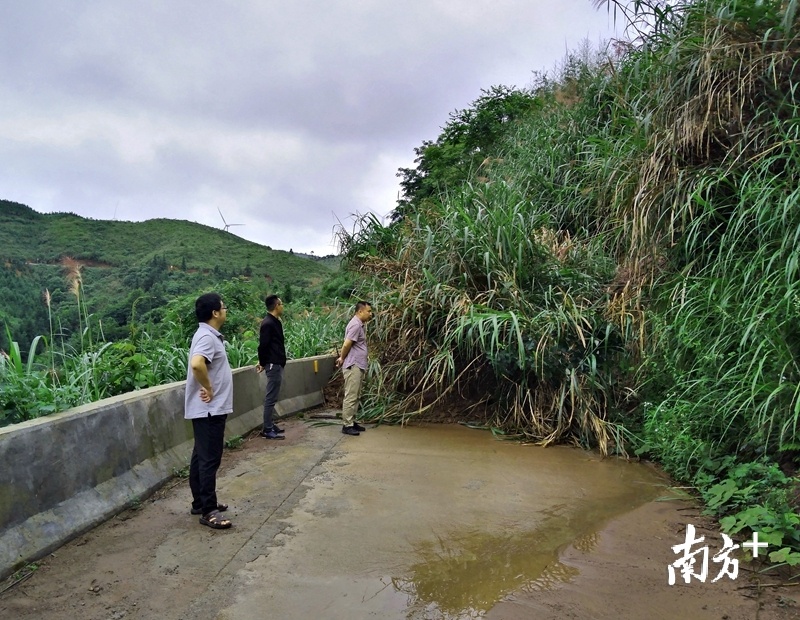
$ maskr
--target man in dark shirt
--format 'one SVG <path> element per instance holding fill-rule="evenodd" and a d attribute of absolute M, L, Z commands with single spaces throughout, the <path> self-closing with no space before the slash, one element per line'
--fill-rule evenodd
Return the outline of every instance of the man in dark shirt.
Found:
<path fill-rule="evenodd" d="M 283 303 L 277 295 L 271 295 L 265 298 L 265 303 L 268 313 L 261 324 L 258 351 L 259 364 L 255 367 L 257 372 L 265 371 L 267 382 L 263 413 L 263 427 L 260 436 L 272 440 L 284 440 L 283 430 L 273 423 L 273 417 L 282 381 L 284 367 L 286 363 L 285 343 L 282 323 L 280 319 L 283 312 Z"/>

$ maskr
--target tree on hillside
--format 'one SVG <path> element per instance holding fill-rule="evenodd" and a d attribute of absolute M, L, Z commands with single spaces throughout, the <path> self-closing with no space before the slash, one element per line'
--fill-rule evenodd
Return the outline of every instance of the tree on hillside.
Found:
<path fill-rule="evenodd" d="M 434 141 L 427 140 L 415 149 L 415 168 L 400 168 L 396 176 L 401 178 L 402 195 L 391 217 L 393 223 L 416 212 L 425 201 L 436 197 L 446 188 L 456 187 L 484 168 L 491 165 L 492 158 L 496 156 L 503 138 L 508 132 L 509 126 L 537 107 L 537 98 L 532 92 L 500 85 L 483 91 L 481 96 L 465 109 L 452 112 L 439 137 Z"/>

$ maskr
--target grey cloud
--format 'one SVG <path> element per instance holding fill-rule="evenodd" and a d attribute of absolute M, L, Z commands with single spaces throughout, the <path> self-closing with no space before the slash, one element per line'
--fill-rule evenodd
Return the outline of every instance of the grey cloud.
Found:
<path fill-rule="evenodd" d="M 574 44 L 607 28 L 607 18 L 593 9 L 589 0 L 477 0 L 467 3 L 438 0 L 387 3 L 379 0 L 299 0 L 295 2 L 187 0 L 89 3 L 33 0 L 3 6 L 0 16 L 0 197 L 25 202 L 38 210 L 67 210 L 103 218 L 116 203 L 132 217 L 185 217 L 218 226 L 217 205 L 225 207 L 227 218 L 249 224 L 237 231 L 262 237 L 282 231 L 272 246 L 303 250 L 306 242 L 327 244 L 335 215 L 344 221 L 353 211 L 389 212 L 396 196 L 396 179 L 389 163 L 411 166 L 414 146 L 435 137 L 451 111 L 467 106 L 483 89 L 499 83 L 526 85 L 533 71 L 551 67 Z"/>

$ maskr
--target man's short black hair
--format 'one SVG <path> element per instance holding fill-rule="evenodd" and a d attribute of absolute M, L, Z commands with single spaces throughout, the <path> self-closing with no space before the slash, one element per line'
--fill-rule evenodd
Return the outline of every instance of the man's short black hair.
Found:
<path fill-rule="evenodd" d="M 274 294 L 266 297 L 265 301 L 265 305 L 268 312 L 272 312 L 278 304 L 279 296 Z"/>
<path fill-rule="evenodd" d="M 195 311 L 198 322 L 207 322 L 213 317 L 213 312 L 221 310 L 222 306 L 222 298 L 217 292 L 211 292 L 202 295 L 195 301 Z"/>
<path fill-rule="evenodd" d="M 366 301 L 361 300 L 356 303 L 355 308 L 355 312 L 356 314 L 363 308 L 367 307 L 372 308 L 372 304 Z"/>

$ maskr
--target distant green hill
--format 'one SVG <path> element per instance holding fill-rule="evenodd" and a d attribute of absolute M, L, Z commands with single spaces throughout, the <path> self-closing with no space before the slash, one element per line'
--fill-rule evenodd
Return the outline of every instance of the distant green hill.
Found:
<path fill-rule="evenodd" d="M 0 200 L 0 327 L 7 323 L 15 340 L 24 345 L 36 335 L 49 332 L 49 319 L 43 297 L 46 288 L 50 293 L 52 310 L 56 325 L 68 330 L 76 328 L 76 300 L 70 292 L 69 272 L 79 268 L 88 310 L 103 320 L 106 333 L 112 338 L 124 335 L 135 302 L 137 316 L 141 316 L 178 296 L 209 288 L 223 280 L 238 276 L 249 278 L 264 290 L 281 292 L 286 286 L 295 292 L 304 291 L 311 295 L 334 276 L 339 264 L 335 257 L 311 258 L 269 248 L 224 231 L 188 221 L 159 219 L 137 222 L 94 220 L 67 213 L 41 214 L 23 204 Z M 0 337 L 0 349 L 6 344 L 3 333 Z"/>
<path fill-rule="evenodd" d="M 156 219 L 140 222 L 94 220 L 67 213 L 41 214 L 22 204 L 0 200 L 0 258 L 41 263 L 55 263 L 65 257 L 120 267 L 147 263 L 155 257 L 163 258 L 174 268 L 212 270 L 216 267 L 228 271 L 250 267 L 259 277 L 268 276 L 279 281 L 291 281 L 301 275 L 310 282 L 330 274 L 330 263 L 270 248 L 241 238 L 229 232 L 182 220 Z"/>

